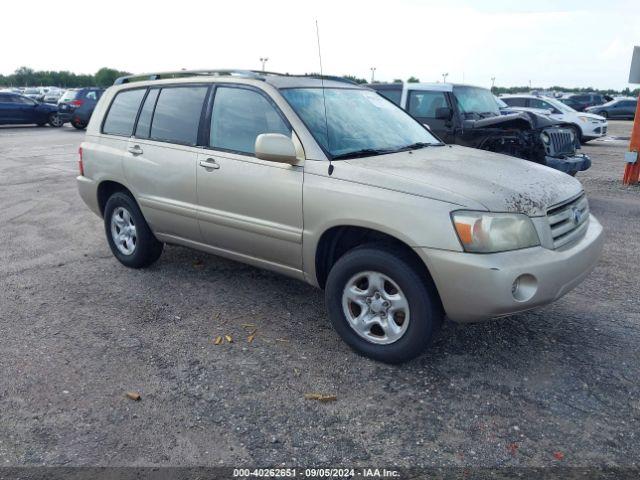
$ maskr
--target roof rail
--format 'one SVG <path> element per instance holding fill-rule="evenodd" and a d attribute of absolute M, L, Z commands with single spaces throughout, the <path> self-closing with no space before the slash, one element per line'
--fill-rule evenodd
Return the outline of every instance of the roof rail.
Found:
<path fill-rule="evenodd" d="M 207 69 L 205 70 L 185 70 L 162 72 L 157 72 L 137 74 L 119 77 L 114 81 L 114 85 L 129 83 L 133 81 L 156 80 L 171 78 L 176 78 L 192 76 L 232 76 L 259 79 L 264 79 L 264 74 L 274 74 L 271 72 L 262 72 L 251 70 L 225 69 L 221 69 L 211 70 Z"/>
<path fill-rule="evenodd" d="M 133 81 L 158 80 L 162 79 L 195 76 L 228 76 L 248 78 L 259 80 L 265 80 L 267 76 L 303 77 L 321 79 L 359 85 L 359 84 L 349 79 L 343 77 L 314 74 L 294 74 L 252 70 L 230 69 L 206 69 L 204 70 L 185 70 L 162 72 L 143 73 L 119 77 L 114 81 L 114 85 L 129 83 Z"/>

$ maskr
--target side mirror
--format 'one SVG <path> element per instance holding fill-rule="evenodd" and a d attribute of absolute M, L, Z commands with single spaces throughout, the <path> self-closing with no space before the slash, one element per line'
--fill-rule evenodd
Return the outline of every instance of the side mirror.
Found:
<path fill-rule="evenodd" d="M 283 163 L 293 164 L 297 163 L 296 149 L 291 138 L 282 134 L 270 133 L 258 135 L 255 142 L 255 154 L 257 158 L 264 160 Z"/>
<path fill-rule="evenodd" d="M 451 120 L 451 119 L 453 115 L 452 109 L 448 107 L 440 107 L 436 109 L 435 114 L 435 118 L 439 120 L 447 120 L 445 121 Z"/>

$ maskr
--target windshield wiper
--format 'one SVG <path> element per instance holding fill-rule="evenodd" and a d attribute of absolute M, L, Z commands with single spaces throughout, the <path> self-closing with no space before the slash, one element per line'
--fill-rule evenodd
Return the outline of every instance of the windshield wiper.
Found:
<path fill-rule="evenodd" d="M 436 145 L 441 145 L 441 143 L 416 142 L 412 144 L 401 147 L 393 151 L 399 152 L 402 151 L 414 150 L 423 148 Z"/>
<path fill-rule="evenodd" d="M 352 158 L 356 158 L 386 154 L 391 152 L 394 150 L 374 149 L 360 149 L 362 150 L 357 150 L 336 155 L 331 158 L 334 160 L 347 159 Z"/>

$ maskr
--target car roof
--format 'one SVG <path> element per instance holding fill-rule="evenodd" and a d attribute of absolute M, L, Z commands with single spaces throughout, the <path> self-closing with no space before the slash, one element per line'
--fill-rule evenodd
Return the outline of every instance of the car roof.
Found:
<path fill-rule="evenodd" d="M 249 84 L 256 81 L 267 83 L 278 89 L 291 88 L 315 88 L 319 87 L 332 88 L 357 88 L 362 89 L 367 87 L 343 78 L 310 74 L 297 75 L 285 73 L 267 72 L 249 70 L 235 70 L 199 70 L 150 73 L 130 75 L 116 79 L 113 85 L 132 84 L 149 86 L 159 82 L 166 83 L 170 80 L 180 83 L 186 83 L 194 81 L 203 82 L 219 82 L 231 79 L 239 81 L 246 80 Z"/>

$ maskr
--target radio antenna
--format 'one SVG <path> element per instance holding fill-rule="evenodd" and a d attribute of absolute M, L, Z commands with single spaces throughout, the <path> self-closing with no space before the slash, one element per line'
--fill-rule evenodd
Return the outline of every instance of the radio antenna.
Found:
<path fill-rule="evenodd" d="M 327 149 L 330 150 L 330 141 L 328 125 L 327 114 L 326 102 L 323 70 L 322 63 L 319 30 L 317 18 L 315 21 L 317 38 L 320 72 L 321 86 L 323 98 L 323 102 L 325 122 L 326 135 L 327 139 Z M 329 160 L 328 175 L 331 176 L 334 170 L 332 163 L 331 155 L 329 152 Z"/>

